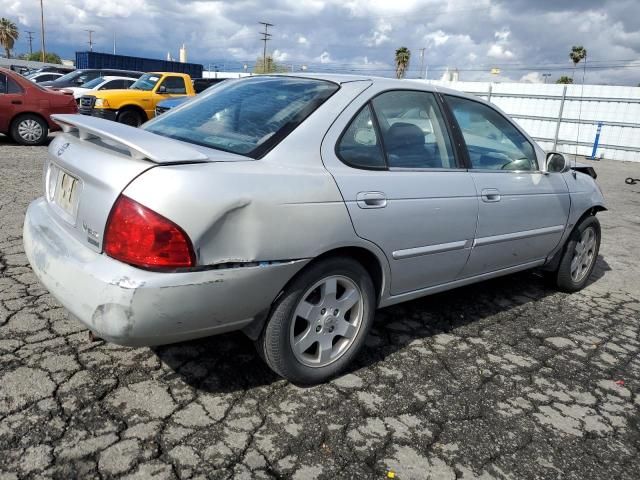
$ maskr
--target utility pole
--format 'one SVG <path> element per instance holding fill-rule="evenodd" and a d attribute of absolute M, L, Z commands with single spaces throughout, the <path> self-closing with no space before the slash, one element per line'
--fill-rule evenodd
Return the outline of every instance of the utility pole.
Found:
<path fill-rule="evenodd" d="M 551 75 L 550 73 L 543 73 L 542 75 L 544 78 L 544 82 L 546 85 L 548 77 L 552 76 Z"/>
<path fill-rule="evenodd" d="M 116 55 L 116 33 L 114 29 L 113 36 L 113 55 Z"/>
<path fill-rule="evenodd" d="M 272 27 L 275 25 L 265 22 L 257 22 L 264 26 L 264 32 L 259 32 L 262 36 L 261 40 L 264 42 L 263 51 L 263 73 L 267 73 L 266 56 L 267 41 L 271 39 L 272 34 L 268 34 L 268 27 Z"/>
<path fill-rule="evenodd" d="M 28 31 L 24 32 L 28 35 L 29 47 L 30 55 L 34 54 L 33 53 L 32 45 L 33 35 L 35 32 L 31 31 Z"/>
<path fill-rule="evenodd" d="M 44 19 L 43 0 L 40 0 L 41 14 L 41 61 L 44 62 L 45 60 L 45 40 Z"/>
<path fill-rule="evenodd" d="M 89 36 L 89 40 L 88 42 L 90 50 L 91 52 L 92 50 L 93 45 L 92 38 L 92 33 L 96 32 L 93 30 L 87 29 L 84 31 L 88 32 Z"/>
<path fill-rule="evenodd" d="M 425 48 L 421 48 L 420 51 L 420 61 L 421 59 L 420 67 L 420 71 L 419 78 L 424 78 L 423 74 L 424 70 L 424 62 Z"/>

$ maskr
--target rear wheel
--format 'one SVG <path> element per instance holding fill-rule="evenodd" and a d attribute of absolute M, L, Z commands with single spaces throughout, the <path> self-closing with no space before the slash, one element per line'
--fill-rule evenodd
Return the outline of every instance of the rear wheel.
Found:
<path fill-rule="evenodd" d="M 575 228 L 571 234 L 560 262 L 557 271 L 552 273 L 552 278 L 559 289 L 566 292 L 574 292 L 582 289 L 586 284 L 595 266 L 599 250 L 601 238 L 601 230 L 599 220 L 594 216 L 588 216 L 583 219 Z"/>
<path fill-rule="evenodd" d="M 120 123 L 135 127 L 139 127 L 144 121 L 140 112 L 131 108 L 127 108 L 118 112 L 116 116 L 116 121 Z"/>
<path fill-rule="evenodd" d="M 18 143 L 31 146 L 44 144 L 48 136 L 48 126 L 44 119 L 36 115 L 30 114 L 25 114 L 16 118 L 13 122 L 11 128 L 11 137 Z"/>
<path fill-rule="evenodd" d="M 304 384 L 313 384 L 325 381 L 341 372 L 352 360 L 361 348 L 372 324 L 375 310 L 375 290 L 370 276 L 358 262 L 348 258 L 336 257 L 319 262 L 301 273 L 285 290 L 276 303 L 261 336 L 256 342 L 260 355 L 275 372 L 295 383 Z"/>

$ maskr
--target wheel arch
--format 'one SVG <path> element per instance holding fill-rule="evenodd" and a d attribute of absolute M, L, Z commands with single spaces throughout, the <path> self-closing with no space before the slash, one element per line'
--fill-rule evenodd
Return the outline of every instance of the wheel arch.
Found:
<path fill-rule="evenodd" d="M 549 258 L 543 268 L 546 271 L 553 271 L 557 269 L 567 247 L 568 242 L 576 228 L 582 223 L 584 219 L 590 216 L 595 216 L 600 212 L 609 210 L 604 205 L 598 204 L 586 209 L 580 216 L 566 236 L 563 237 L 561 245 L 557 249 Z"/>
<path fill-rule="evenodd" d="M 121 112 L 127 110 L 133 110 L 140 114 L 142 118 L 143 122 L 143 123 L 148 120 L 148 117 L 146 112 L 140 105 L 129 103 L 128 103 L 118 107 L 116 111 L 116 118 L 120 113 Z"/>
<path fill-rule="evenodd" d="M 271 303 L 271 308 L 267 311 L 263 312 L 255 317 L 254 321 L 242 330 L 250 339 L 255 340 L 259 337 L 270 314 L 273 306 L 288 286 L 300 275 L 311 266 L 330 258 L 339 257 L 348 257 L 353 259 L 362 265 L 370 276 L 372 280 L 376 294 L 376 305 L 379 305 L 385 291 L 388 287 L 389 272 L 388 265 L 384 264 L 382 259 L 371 249 L 361 246 L 343 246 L 330 249 L 316 256 L 291 278 L 280 290 Z"/>
<path fill-rule="evenodd" d="M 21 117 L 29 115 L 35 116 L 39 118 L 46 124 L 48 129 L 51 130 L 51 122 L 46 116 L 41 113 L 34 111 L 22 111 L 17 113 L 13 116 L 9 122 L 9 133 L 14 125 L 16 121 L 18 121 Z"/>

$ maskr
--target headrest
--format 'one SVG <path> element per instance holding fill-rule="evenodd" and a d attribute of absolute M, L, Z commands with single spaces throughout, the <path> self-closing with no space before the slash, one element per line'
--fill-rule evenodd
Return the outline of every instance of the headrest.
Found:
<path fill-rule="evenodd" d="M 409 146 L 424 145 L 425 141 L 425 137 L 422 129 L 414 124 L 408 123 L 401 122 L 397 123 L 394 123 L 389 129 L 385 138 L 385 142 L 389 148 L 395 148 Z"/>

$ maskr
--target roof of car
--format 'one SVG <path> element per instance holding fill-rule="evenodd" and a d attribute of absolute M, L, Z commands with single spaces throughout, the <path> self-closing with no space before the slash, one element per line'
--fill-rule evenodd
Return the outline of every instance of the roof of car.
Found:
<path fill-rule="evenodd" d="M 113 80 L 135 80 L 135 79 L 131 77 L 117 76 L 102 76 L 101 78 L 106 81 Z"/>

